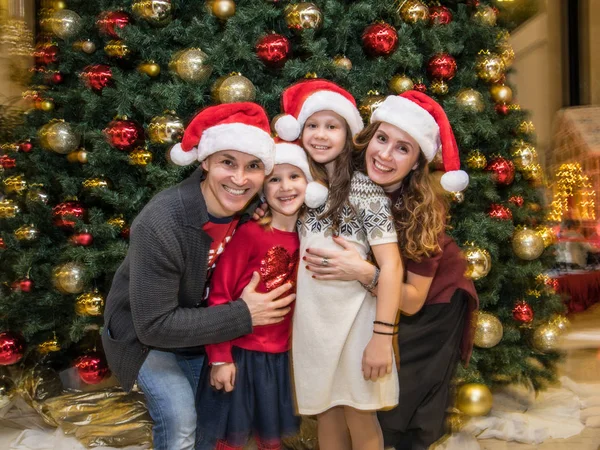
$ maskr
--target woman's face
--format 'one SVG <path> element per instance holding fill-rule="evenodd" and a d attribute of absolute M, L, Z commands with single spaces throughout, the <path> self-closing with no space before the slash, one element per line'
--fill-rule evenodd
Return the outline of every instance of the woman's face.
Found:
<path fill-rule="evenodd" d="M 370 141 L 365 152 L 365 158 L 367 174 L 372 181 L 383 187 L 386 192 L 393 192 L 398 189 L 407 175 L 413 170 L 417 168 L 420 152 L 420 146 L 409 134 L 393 125 L 382 122 Z"/>

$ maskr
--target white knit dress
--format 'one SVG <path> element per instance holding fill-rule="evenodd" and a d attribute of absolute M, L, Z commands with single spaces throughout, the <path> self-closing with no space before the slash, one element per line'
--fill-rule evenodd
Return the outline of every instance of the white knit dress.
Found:
<path fill-rule="evenodd" d="M 392 373 L 375 382 L 363 380 L 362 361 L 363 352 L 371 338 L 376 312 L 376 298 L 370 294 L 356 281 L 322 281 L 313 279 L 304 265 L 300 264 L 297 283 L 297 296 L 293 321 L 292 348 L 294 381 L 299 413 L 307 415 L 318 414 L 338 405 L 346 405 L 362 410 L 376 410 L 395 406 L 398 402 L 398 377 L 394 363 Z M 375 184 L 366 176 L 358 172 L 352 177 L 349 204 L 344 209 L 339 228 L 339 235 L 354 244 L 364 258 L 369 253 L 370 246 L 397 242 L 389 201 L 381 187 Z M 319 220 L 318 216 L 326 210 L 326 205 L 320 208 L 308 210 L 299 225 L 300 243 L 300 256 L 304 255 L 307 248 L 340 249 L 332 240 L 331 220 Z"/>

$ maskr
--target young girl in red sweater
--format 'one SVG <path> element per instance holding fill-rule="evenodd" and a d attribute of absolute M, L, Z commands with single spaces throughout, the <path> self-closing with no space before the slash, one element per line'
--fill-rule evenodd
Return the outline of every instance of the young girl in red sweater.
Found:
<path fill-rule="evenodd" d="M 207 442 L 216 442 L 216 450 L 243 449 L 250 435 L 254 435 L 258 449 L 281 449 L 281 437 L 295 434 L 298 429 L 299 419 L 296 415 L 290 378 L 288 352 L 290 345 L 292 310 L 280 322 L 254 328 L 253 333 L 221 344 L 207 345 L 206 350 L 209 365 L 204 368 L 197 401 L 199 438 Z M 263 189 L 270 212 L 258 222 L 250 221 L 239 227 L 221 256 L 213 275 L 208 301 L 209 306 L 224 304 L 240 296 L 249 282 L 260 292 L 268 292 L 287 283 L 292 283 L 294 292 L 299 258 L 299 240 L 296 228 L 296 223 L 304 203 L 315 206 L 325 201 L 327 194 L 325 187 L 313 182 L 305 152 L 301 147 L 293 143 L 278 143 L 276 147 L 275 168 L 265 179 Z"/>

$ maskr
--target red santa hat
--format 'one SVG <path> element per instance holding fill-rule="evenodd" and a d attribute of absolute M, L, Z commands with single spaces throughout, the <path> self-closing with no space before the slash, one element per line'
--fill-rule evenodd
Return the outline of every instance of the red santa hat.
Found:
<path fill-rule="evenodd" d="M 278 140 L 275 145 L 276 149 L 275 154 L 275 164 L 289 164 L 298 167 L 304 174 L 308 182 L 306 190 L 304 203 L 311 208 L 316 208 L 326 203 L 328 196 L 328 188 L 320 183 L 315 181 L 312 176 L 309 165 L 308 158 L 304 149 L 296 142 L 287 142 Z"/>
<path fill-rule="evenodd" d="M 361 131 L 364 125 L 356 105 L 356 101 L 350 93 L 333 82 L 320 79 L 312 79 L 299 82 L 285 89 L 282 95 L 282 103 L 284 115 L 277 118 L 274 124 L 275 130 L 280 138 L 287 141 L 294 141 L 298 138 L 307 119 L 314 113 L 327 110 L 333 111 L 343 117 L 347 123 L 353 135 Z"/>
<path fill-rule="evenodd" d="M 410 90 L 396 96 L 388 96 L 372 114 L 370 123 L 381 121 L 391 124 L 408 133 L 419 145 L 428 162 L 431 162 L 441 145 L 445 173 L 441 179 L 441 184 L 446 191 L 453 192 L 463 191 L 468 186 L 469 180 L 468 174 L 460 169 L 459 150 L 449 121 L 442 107 L 430 97 L 418 91 Z"/>
<path fill-rule="evenodd" d="M 173 146 L 170 152 L 170 158 L 176 164 L 182 166 L 188 165 L 196 161 L 202 161 L 212 154 L 224 150 L 235 150 L 255 156 L 265 164 L 265 174 L 271 173 L 273 167 L 275 150 L 274 141 L 270 134 L 270 124 L 265 110 L 256 103 L 246 102 L 217 105 L 205 108 L 194 117 L 185 130 L 182 142 Z"/>

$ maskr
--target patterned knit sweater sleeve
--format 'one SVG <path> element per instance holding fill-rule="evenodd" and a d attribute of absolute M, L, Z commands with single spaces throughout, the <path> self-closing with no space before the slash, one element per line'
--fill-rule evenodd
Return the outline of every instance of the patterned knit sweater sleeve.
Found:
<path fill-rule="evenodd" d="M 226 341 L 251 332 L 252 328 L 249 312 L 245 303 L 239 300 L 211 308 L 201 307 L 181 307 L 179 299 L 182 278 L 186 273 L 185 246 L 192 234 L 200 231 L 184 226 L 182 216 L 183 212 L 174 206 L 172 200 L 165 196 L 165 199 L 158 198 L 142 212 L 134 222 L 131 231 L 129 254 L 130 262 L 130 274 L 129 291 L 131 310 L 136 334 L 142 343 L 151 347 L 166 348 L 190 347 Z M 206 268 L 198 268 L 193 276 L 206 277 Z M 204 292 L 194 292 L 195 297 L 200 301 Z"/>

